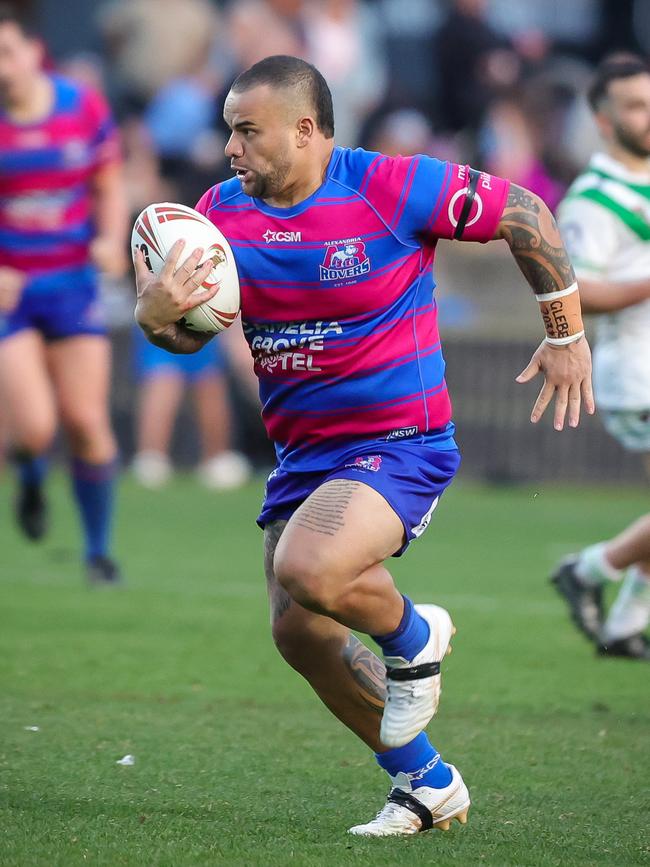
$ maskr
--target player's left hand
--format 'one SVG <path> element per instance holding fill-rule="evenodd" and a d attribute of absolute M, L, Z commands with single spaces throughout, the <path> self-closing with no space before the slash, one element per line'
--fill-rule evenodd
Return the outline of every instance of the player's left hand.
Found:
<path fill-rule="evenodd" d="M 110 277 L 117 278 L 123 277 L 126 273 L 129 265 L 126 251 L 121 243 L 117 242 L 112 238 L 104 236 L 98 236 L 90 243 L 90 255 L 93 262 L 99 269 L 103 273 Z"/>
<path fill-rule="evenodd" d="M 531 423 L 537 423 L 555 395 L 554 428 L 559 431 L 563 429 L 567 412 L 570 427 L 578 427 L 582 401 L 587 412 L 593 415 L 595 406 L 591 382 L 591 354 L 588 342 L 584 336 L 578 340 L 565 346 L 557 347 L 551 345 L 544 340 L 535 352 L 526 368 L 515 378 L 518 383 L 528 382 L 541 372 L 544 376 L 544 383 L 534 405 L 531 415 Z"/>

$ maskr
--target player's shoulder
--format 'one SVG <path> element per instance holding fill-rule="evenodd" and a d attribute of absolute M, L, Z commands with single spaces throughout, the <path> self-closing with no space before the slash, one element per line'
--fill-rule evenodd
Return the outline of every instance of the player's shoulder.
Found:
<path fill-rule="evenodd" d="M 105 98 L 99 90 L 89 85 L 58 74 L 51 74 L 50 77 L 54 87 L 56 98 L 55 102 L 58 113 L 75 113 L 88 114 L 94 116 L 105 113 L 108 109 Z"/>
<path fill-rule="evenodd" d="M 328 177 L 344 186 L 355 191 L 378 207 L 383 203 L 390 204 L 397 198 L 409 193 L 416 178 L 431 189 L 435 187 L 436 182 L 441 183 L 448 165 L 426 155 L 418 154 L 407 156 L 390 156 L 379 152 L 362 149 L 335 148 Z"/>
<path fill-rule="evenodd" d="M 337 146 L 334 150 L 329 173 L 330 177 L 351 182 L 361 182 L 368 177 L 369 173 L 378 172 L 383 175 L 389 174 L 395 171 L 404 170 L 423 161 L 434 163 L 439 162 L 433 158 L 420 154 L 405 156 L 398 155 L 390 156 L 379 152 L 358 148 L 352 149 Z"/>
<path fill-rule="evenodd" d="M 242 192 L 241 184 L 238 178 L 234 177 L 218 183 L 208 189 L 203 195 L 197 204 L 196 209 L 207 216 L 210 211 L 217 211 L 221 209 L 228 209 L 249 208 L 252 204 L 252 200 Z"/>
<path fill-rule="evenodd" d="M 378 162 L 381 158 L 385 159 L 384 155 L 361 148 L 352 148 L 337 146 L 333 149 L 328 175 L 339 180 L 343 178 L 350 180 L 362 177 L 364 173 L 372 164 Z"/>
<path fill-rule="evenodd" d="M 51 73 L 50 79 L 54 88 L 56 99 L 56 103 L 59 110 L 64 111 L 78 108 L 87 99 L 91 89 L 87 85 L 57 73 Z"/>
<path fill-rule="evenodd" d="M 599 190 L 602 185 L 603 178 L 600 174 L 592 171 L 589 167 L 577 175 L 568 188 L 562 202 L 569 202 L 578 199 L 589 199 L 592 191 Z"/>
<path fill-rule="evenodd" d="M 636 204 L 637 194 L 624 179 L 601 170 L 597 161 L 593 160 L 585 170 L 577 176 L 568 189 L 557 209 L 558 218 L 561 223 L 570 220 L 581 220 L 591 223 L 616 225 L 621 219 L 625 220 L 626 211 L 634 211 Z"/>

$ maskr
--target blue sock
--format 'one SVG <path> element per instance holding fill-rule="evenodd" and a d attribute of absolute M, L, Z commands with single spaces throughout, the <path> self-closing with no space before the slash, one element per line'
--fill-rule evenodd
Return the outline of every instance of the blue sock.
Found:
<path fill-rule="evenodd" d="M 374 754 L 378 763 L 391 777 L 395 777 L 399 772 L 406 774 L 413 789 L 423 786 L 435 788 L 444 788 L 450 784 L 452 777 L 451 771 L 444 763 L 440 755 L 430 743 L 426 734 L 422 732 L 406 745 L 380 753 Z"/>
<path fill-rule="evenodd" d="M 395 631 L 382 636 L 371 636 L 381 648 L 385 657 L 391 657 L 398 656 L 410 661 L 421 651 L 429 639 L 430 631 L 428 623 L 415 610 L 412 601 L 404 595 L 404 612 L 400 623 Z"/>
<path fill-rule="evenodd" d="M 23 486 L 40 486 L 43 482 L 47 473 L 48 465 L 47 457 L 43 455 L 31 455 L 23 453 L 16 457 L 16 462 L 18 474 L 20 481 Z"/>
<path fill-rule="evenodd" d="M 117 468 L 117 459 L 104 464 L 91 464 L 75 457 L 72 462 L 72 478 L 74 494 L 80 510 L 85 544 L 85 556 L 87 560 L 107 554 L 109 545 L 113 510 L 114 481 Z"/>

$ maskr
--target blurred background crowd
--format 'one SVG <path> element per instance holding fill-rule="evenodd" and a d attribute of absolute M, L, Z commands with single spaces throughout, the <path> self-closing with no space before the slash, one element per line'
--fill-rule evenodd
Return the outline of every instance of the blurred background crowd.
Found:
<path fill-rule="evenodd" d="M 645 0 L 304 0 L 66 0 L 64 16 L 58 0 L 26 0 L 23 5 L 46 42 L 51 67 L 103 90 L 121 127 L 132 214 L 151 202 L 165 200 L 194 204 L 207 187 L 231 175 L 223 154 L 227 134 L 220 111 L 232 77 L 266 55 L 282 53 L 300 55 L 321 69 L 333 91 L 337 144 L 403 154 L 423 152 L 506 176 L 540 194 L 552 209 L 599 143 L 583 95 L 596 61 L 617 48 L 647 53 L 650 49 L 650 4 Z M 507 252 L 498 245 L 441 245 L 438 276 L 443 334 L 447 339 L 448 371 L 468 472 L 502 481 L 541 477 L 628 480 L 639 478 L 637 461 L 608 439 L 594 419 L 560 441 L 551 430 L 529 431 L 528 412 L 534 394 L 512 383 L 542 332 L 537 310 Z M 131 358 L 133 290 L 129 280 L 105 285 L 117 349 L 114 408 L 118 434 L 127 457 L 135 451 L 134 396 Z M 270 464 L 273 456 L 259 424 L 245 356 L 231 339 L 228 374 L 235 413 L 232 440 L 256 464 Z M 177 463 L 194 462 L 202 445 L 182 410 L 172 447 Z M 174 400 L 184 405 L 185 389 L 180 387 Z"/>

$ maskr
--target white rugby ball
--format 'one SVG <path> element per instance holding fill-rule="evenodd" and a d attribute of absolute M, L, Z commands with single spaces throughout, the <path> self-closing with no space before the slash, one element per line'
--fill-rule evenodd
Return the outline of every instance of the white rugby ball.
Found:
<path fill-rule="evenodd" d="M 198 247 L 205 249 L 201 264 L 211 258 L 215 266 L 197 292 L 219 284 L 219 289 L 213 298 L 186 312 L 182 320 L 190 329 L 203 332 L 218 333 L 229 327 L 236 318 L 240 309 L 240 289 L 237 269 L 232 250 L 227 240 L 215 225 L 197 211 L 181 204 L 163 202 L 150 205 L 142 211 L 135 221 L 131 238 L 132 254 L 138 249 L 142 251 L 146 264 L 153 273 L 159 274 L 169 250 L 178 239 L 185 240 L 185 247 L 181 255 L 180 263 Z"/>

